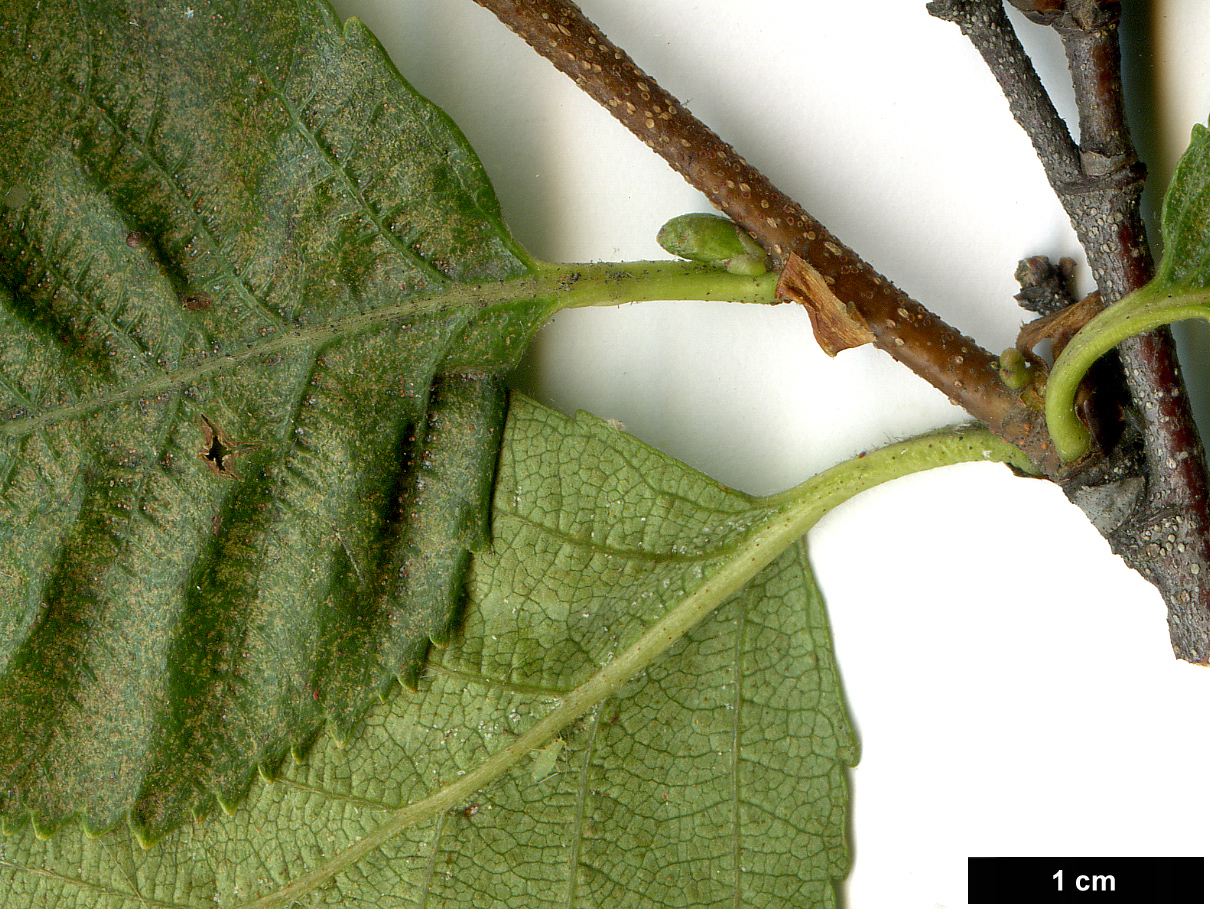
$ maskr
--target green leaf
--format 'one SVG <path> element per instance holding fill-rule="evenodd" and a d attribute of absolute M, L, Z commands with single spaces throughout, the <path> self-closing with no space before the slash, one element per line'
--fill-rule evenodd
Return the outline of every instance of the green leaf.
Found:
<path fill-rule="evenodd" d="M 1127 338 L 1185 319 L 1210 319 L 1210 130 L 1199 124 L 1193 128 L 1190 144 L 1177 166 L 1165 195 L 1162 211 L 1163 258 L 1152 281 L 1107 308 L 1081 329 L 1056 361 L 1047 385 L 1046 412 L 1048 427 L 1063 460 L 1071 462 L 1089 450 L 1090 436 L 1074 410 L 1074 400 L 1080 382 L 1096 360 Z"/>
<path fill-rule="evenodd" d="M 800 534 L 830 507 L 861 490 L 906 472 L 963 460 L 1014 457 L 1015 450 L 981 430 L 937 434 L 875 452 L 823 474 L 782 496 L 757 500 L 729 490 L 591 417 L 566 418 L 521 398 L 511 404 L 493 509 L 494 547 L 474 558 L 464 631 L 426 667 L 419 696 L 397 698 L 368 712 L 355 744 L 344 750 L 324 736 L 304 764 L 289 764 L 276 782 L 257 782 L 253 797 L 229 819 L 183 826 L 146 851 L 122 828 L 91 838 L 73 826 L 46 844 L 26 830 L 4 842 L 0 909 L 86 902 L 101 909 L 172 907 L 469 906 L 798 906 L 833 906 L 833 886 L 846 872 L 844 767 L 856 761 L 856 745 L 844 711 L 823 610 Z"/>
<path fill-rule="evenodd" d="M 0 140 L 0 658 L 0 820 L 7 828 L 30 819 L 46 834 L 77 814 L 91 831 L 109 828 L 128 811 L 146 840 L 242 795 L 255 769 L 270 777 L 289 750 L 302 752 L 324 722 L 345 739 L 360 712 L 397 678 L 414 687 L 430 642 L 444 643 L 455 625 L 470 551 L 483 546 L 504 398 L 497 376 L 512 366 L 535 330 L 554 309 L 643 299 L 718 298 L 772 302 L 775 281 L 671 262 L 538 267 L 509 237 L 481 165 L 450 120 L 406 85 L 359 22 L 340 26 L 325 3 L 185 4 L 50 1 L 0 8 L 0 99 L 14 126 Z"/>
<path fill-rule="evenodd" d="M 1164 252 L 1155 280 L 1168 285 L 1192 289 L 1210 287 L 1210 130 L 1199 123 L 1193 129 L 1189 146 L 1179 162 L 1166 192 L 1162 208 L 1162 229 Z"/>
<path fill-rule="evenodd" d="M 270 777 L 289 751 L 304 749 L 325 722 L 343 739 L 363 709 L 398 678 L 414 684 L 430 641 L 448 638 L 470 550 L 482 545 L 505 397 L 498 380 L 551 309 L 550 295 L 482 298 L 462 288 L 468 282 L 528 279 L 534 265 L 509 236 L 481 165 L 452 122 L 404 83 L 371 35 L 355 20 L 342 27 L 325 2 L 162 3 L 157 0 L 44 0 L 0 5 L 0 316 L 0 820 L 49 832 L 78 815 L 89 830 L 107 830 L 132 810 L 135 827 L 147 839 L 243 794 L 256 768 Z"/>

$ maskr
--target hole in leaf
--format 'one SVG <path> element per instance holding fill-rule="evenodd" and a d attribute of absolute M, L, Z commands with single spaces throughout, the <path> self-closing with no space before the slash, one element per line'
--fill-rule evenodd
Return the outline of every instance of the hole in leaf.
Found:
<path fill-rule="evenodd" d="M 212 472 L 221 477 L 228 478 L 234 476 L 232 464 L 238 452 L 234 442 L 230 438 L 219 426 L 203 415 L 199 419 L 199 428 L 202 434 L 203 446 L 198 452 Z"/>

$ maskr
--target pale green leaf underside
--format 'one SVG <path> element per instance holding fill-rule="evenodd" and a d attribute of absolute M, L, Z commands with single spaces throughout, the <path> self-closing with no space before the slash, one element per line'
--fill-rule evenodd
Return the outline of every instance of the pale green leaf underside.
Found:
<path fill-rule="evenodd" d="M 447 635 L 471 547 L 482 545 L 504 397 L 493 376 L 509 368 L 549 309 L 549 299 L 432 302 L 446 287 L 528 274 L 533 266 L 508 235 L 480 163 L 449 119 L 409 88 L 362 25 L 342 26 L 322 0 L 162 3 L 157 0 L 12 0 L 0 9 L 0 430 L 0 821 L 52 830 L 74 815 L 102 830 L 131 810 L 142 834 L 153 838 L 196 812 L 239 799 L 257 765 L 270 773 L 291 748 L 304 748 L 325 721 L 340 735 L 391 680 L 417 673 L 430 639 Z"/>
<path fill-rule="evenodd" d="M 121 829 L 91 840 L 73 827 L 45 844 L 26 831 L 5 841 L 0 909 L 46 904 L 121 909 L 150 906 L 282 909 L 292 906 L 575 907 L 833 906 L 835 881 L 847 873 L 845 768 L 858 756 L 835 671 L 824 612 L 799 535 L 833 504 L 888 478 L 954 461 L 1012 457 L 1009 447 L 980 431 L 925 437 L 845 464 L 782 496 L 759 501 L 724 488 L 593 418 L 568 419 L 521 398 L 510 409 L 493 509 L 494 546 L 474 559 L 464 632 L 428 665 L 418 697 L 405 695 L 369 712 L 353 743 L 343 752 L 325 737 L 274 784 L 261 784 L 231 818 L 181 827 L 147 852 Z M 748 576 L 733 595 L 710 593 Z"/>
<path fill-rule="evenodd" d="M 475 560 L 464 630 L 453 645 L 430 660 L 418 696 L 404 695 L 371 712 L 346 751 L 323 737 L 303 764 L 289 764 L 277 783 L 259 784 L 232 817 L 185 826 L 146 851 L 123 829 L 89 839 L 75 826 L 42 843 L 26 831 L 4 843 L 3 909 L 40 905 L 237 907 L 269 895 L 343 853 L 409 803 L 418 801 L 504 748 L 710 576 L 783 507 L 758 505 L 592 419 L 573 421 L 521 399 L 512 404 L 493 515 L 495 545 Z M 745 906 L 830 905 L 834 880 L 846 873 L 844 766 L 857 758 L 832 659 L 824 611 L 801 548 L 793 546 L 639 677 L 562 731 L 563 749 L 534 777 L 541 751 L 525 751 L 506 776 L 448 810 L 427 816 L 314 891 L 302 894 L 298 906 L 729 906 L 738 892 Z"/>

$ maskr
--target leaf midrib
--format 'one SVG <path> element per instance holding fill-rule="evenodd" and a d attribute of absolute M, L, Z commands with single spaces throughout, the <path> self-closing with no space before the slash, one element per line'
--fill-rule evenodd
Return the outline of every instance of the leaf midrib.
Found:
<path fill-rule="evenodd" d="M 234 353 L 212 354 L 202 353 L 202 362 L 161 373 L 88 399 L 47 409 L 34 416 L 17 417 L 0 423 L 0 436 L 23 436 L 41 427 L 72 419 L 140 398 L 152 398 L 215 376 L 232 374 L 249 361 L 308 348 L 318 351 L 332 343 L 358 336 L 396 322 L 402 323 L 413 317 L 438 316 L 455 307 L 463 308 L 457 328 L 464 328 L 480 311 L 536 295 L 524 291 L 544 288 L 550 282 L 528 276 L 501 282 L 497 285 L 469 285 L 454 287 L 444 292 L 346 316 L 323 324 L 293 330 L 257 341 Z"/>

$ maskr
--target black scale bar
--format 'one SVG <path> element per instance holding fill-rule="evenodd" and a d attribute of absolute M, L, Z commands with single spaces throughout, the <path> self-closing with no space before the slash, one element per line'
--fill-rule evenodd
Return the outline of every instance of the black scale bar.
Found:
<path fill-rule="evenodd" d="M 1205 858 L 1073 857 L 973 857 L 968 859 L 968 904 L 973 905 L 1028 905 L 1051 904 L 1094 905 L 1132 904 L 1159 905 L 1203 905 L 1205 900 Z"/>

